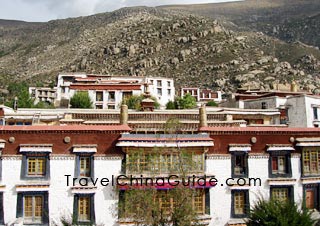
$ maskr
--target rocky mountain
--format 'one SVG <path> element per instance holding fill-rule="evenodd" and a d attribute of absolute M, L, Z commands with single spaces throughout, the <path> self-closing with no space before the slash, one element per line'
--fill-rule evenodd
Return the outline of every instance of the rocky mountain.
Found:
<path fill-rule="evenodd" d="M 217 89 L 228 93 L 241 86 L 260 87 L 264 89 L 272 89 L 276 83 L 284 83 L 297 80 L 301 88 L 312 89 L 320 84 L 320 51 L 316 48 L 300 42 L 288 43 L 256 31 L 237 29 L 224 19 L 215 19 L 190 13 L 180 9 L 176 10 L 159 8 L 137 7 L 133 8 L 125 8 L 109 13 L 104 13 L 86 17 L 50 21 L 46 23 L 32 23 L 0 21 L 0 88 L 5 89 L 9 82 L 25 80 L 34 85 L 39 81 L 49 84 L 59 72 L 82 71 L 99 74 L 131 75 L 132 76 L 141 75 L 162 76 L 174 78 L 177 86 L 196 86 Z"/>
<path fill-rule="evenodd" d="M 213 4 L 183 5 L 174 5 L 160 7 L 164 9 L 186 11 L 209 17 L 216 19 L 224 19 L 232 29 L 250 31 L 260 31 L 268 35 L 282 39 L 282 40 L 291 42 L 298 41 L 311 45 L 316 46 L 320 48 L 320 39 L 318 35 L 320 31 L 320 1 L 316 0 L 308 0 L 304 1 L 298 0 L 245 0 L 243 1 L 229 2 L 225 3 Z"/>

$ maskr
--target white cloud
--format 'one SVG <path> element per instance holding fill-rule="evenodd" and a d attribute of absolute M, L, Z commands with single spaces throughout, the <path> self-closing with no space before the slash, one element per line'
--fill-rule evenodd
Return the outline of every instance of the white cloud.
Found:
<path fill-rule="evenodd" d="M 84 16 L 102 12 L 112 11 L 123 7 L 140 6 L 153 6 L 173 4 L 193 4 L 208 3 L 226 1 L 232 1 L 230 0 L 0 0 L 1 7 L 0 8 L 0 19 L 11 19 L 31 21 L 46 21 L 54 19 L 60 19 L 70 17 Z"/>

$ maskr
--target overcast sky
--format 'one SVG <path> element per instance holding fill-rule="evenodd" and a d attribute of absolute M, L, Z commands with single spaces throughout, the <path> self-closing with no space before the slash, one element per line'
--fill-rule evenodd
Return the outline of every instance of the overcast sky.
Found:
<path fill-rule="evenodd" d="M 29 21 L 47 21 L 55 19 L 61 19 L 71 17 L 83 16 L 110 11 L 124 7 L 135 6 L 152 6 L 174 4 L 184 4 L 207 3 L 229 1 L 233 0 L 0 0 L 0 19 L 9 19 Z"/>

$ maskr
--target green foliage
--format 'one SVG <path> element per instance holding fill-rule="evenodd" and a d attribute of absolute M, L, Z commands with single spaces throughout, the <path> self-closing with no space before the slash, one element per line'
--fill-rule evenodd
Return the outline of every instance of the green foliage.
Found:
<path fill-rule="evenodd" d="M 271 199 L 270 201 L 265 201 L 267 200 L 260 199 L 250 212 L 250 214 L 247 223 L 248 226 L 309 226 L 314 225 L 315 221 L 311 219 L 311 212 L 306 209 L 299 210 L 297 204 L 293 202 L 283 202 Z"/>
<path fill-rule="evenodd" d="M 212 100 L 208 102 L 207 101 L 206 106 L 210 106 L 215 107 L 219 105 L 214 101 Z"/>
<path fill-rule="evenodd" d="M 141 103 L 144 98 L 145 98 L 142 94 L 140 95 L 134 95 L 128 98 L 129 99 L 124 99 L 122 102 L 122 104 L 124 104 L 128 106 L 128 109 L 132 109 L 139 110 L 141 109 Z M 157 110 L 160 106 L 159 102 L 158 102 L 157 98 L 153 97 L 149 97 L 154 101 L 155 107 Z"/>
<path fill-rule="evenodd" d="M 171 109 L 177 109 L 176 102 L 172 101 L 169 101 L 166 105 L 166 109 L 170 110 Z"/>
<path fill-rule="evenodd" d="M 184 226 L 197 225 L 198 222 L 197 215 L 192 206 L 192 198 L 196 193 L 196 189 L 187 189 L 183 187 L 177 187 L 168 191 L 160 191 L 154 188 L 142 189 L 144 190 L 136 189 L 125 190 L 120 199 L 119 208 L 120 217 L 133 219 L 136 221 L 135 225 L 142 225 L 163 226 L 167 225 L 178 226 Z M 170 207 L 165 211 L 161 209 L 160 202 L 174 198 L 175 205 Z"/>
<path fill-rule="evenodd" d="M 188 93 L 189 94 L 187 94 L 181 98 L 182 97 L 176 97 L 174 101 L 169 101 L 166 105 L 166 109 L 191 109 L 196 107 L 196 99 Z"/>
<path fill-rule="evenodd" d="M 169 118 L 164 125 L 164 130 L 165 134 L 174 134 L 179 133 L 182 129 L 182 124 L 179 120 L 178 118 Z"/>
<path fill-rule="evenodd" d="M 38 103 L 32 106 L 32 108 L 36 108 L 47 109 L 53 109 L 55 108 L 54 105 L 48 102 L 39 101 Z"/>
<path fill-rule="evenodd" d="M 18 98 L 17 102 L 18 104 L 18 108 L 32 108 L 33 106 L 33 101 L 29 94 L 28 88 L 28 84 L 25 82 L 15 83 L 11 82 L 8 86 L 9 95 L 11 98 L 4 104 L 12 108 L 14 107 L 14 98 L 16 97 Z"/>
<path fill-rule="evenodd" d="M 176 101 L 177 101 L 178 108 L 181 109 L 188 109 L 195 108 L 196 106 L 196 99 L 188 93 L 184 96 L 182 98 L 178 97 Z"/>
<path fill-rule="evenodd" d="M 72 108 L 84 108 L 89 109 L 87 108 L 92 108 L 92 102 L 88 94 L 88 92 L 82 91 L 80 92 L 76 92 L 70 100 L 71 109 Z"/>
<path fill-rule="evenodd" d="M 51 109 L 55 107 L 50 103 L 41 101 L 36 104 L 34 104 L 34 102 L 33 98 L 31 98 L 29 93 L 28 88 L 29 87 L 27 83 L 23 81 L 24 82 L 16 83 L 9 83 L 8 87 L 9 95 L 11 98 L 7 101 L 6 101 L 5 105 L 9 107 L 14 108 L 14 98 L 17 97 L 18 108 L 36 108 Z"/>

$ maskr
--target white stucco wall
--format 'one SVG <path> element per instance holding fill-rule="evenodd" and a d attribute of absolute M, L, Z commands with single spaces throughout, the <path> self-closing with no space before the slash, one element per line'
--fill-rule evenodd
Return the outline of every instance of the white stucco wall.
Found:
<path fill-rule="evenodd" d="M 74 178 L 75 166 L 75 156 L 59 156 L 55 155 L 50 157 L 50 179 L 48 182 L 50 183 L 49 192 L 49 218 L 52 225 L 53 222 L 58 223 L 62 216 L 70 217 L 73 212 L 73 208 L 74 196 L 72 186 L 73 185 L 67 186 L 67 181 L 65 175 L 72 175 Z M 3 204 L 4 208 L 4 219 L 6 224 L 11 224 L 16 220 L 17 198 L 17 192 L 16 185 L 26 184 L 30 185 L 35 182 L 20 180 L 21 164 L 21 156 L 9 157 L 4 156 L 2 162 L 2 178 L 1 185 L 5 185 L 4 189 L 0 188 L 0 192 L 3 192 L 4 196 Z M 95 210 L 96 224 L 112 225 L 116 224 L 117 218 L 117 210 L 116 205 L 118 201 L 118 194 L 115 189 L 116 188 L 110 185 L 105 187 L 98 184 L 97 189 L 94 190 Z M 95 178 L 107 178 L 111 180 L 112 175 L 119 175 L 121 168 L 121 159 L 118 157 L 95 157 L 94 163 L 95 167 L 94 172 Z M 44 191 L 49 189 L 39 189 Z"/>
<path fill-rule="evenodd" d="M 269 177 L 269 154 L 268 153 L 261 155 L 249 154 L 248 162 L 249 178 L 261 178 L 261 186 L 227 186 L 225 183 L 227 178 L 232 178 L 231 169 L 231 157 L 227 155 L 212 155 L 206 159 L 206 175 L 215 175 L 219 182 L 218 182 L 217 186 L 210 188 L 210 214 L 212 218 L 211 221 L 210 226 L 224 226 L 231 220 L 240 220 L 231 217 L 231 204 L 232 200 L 231 191 L 234 189 L 245 189 L 249 190 L 249 197 L 250 207 L 253 207 L 259 198 L 270 199 L 270 185 L 286 185 L 293 186 L 294 194 L 294 200 L 299 204 L 301 204 L 303 196 L 301 181 L 298 179 L 301 177 L 300 162 L 300 155 L 294 154 L 291 159 L 292 173 L 292 177 L 297 180 L 293 182 L 287 182 L 283 181 L 274 183 L 268 181 Z"/>
<path fill-rule="evenodd" d="M 306 106 L 305 97 L 303 96 L 297 96 L 299 97 L 294 97 L 288 98 L 287 102 L 287 106 L 289 106 L 288 110 L 289 122 L 289 126 L 292 127 L 307 127 L 307 123 Z"/>
<path fill-rule="evenodd" d="M 225 226 L 227 222 L 231 220 L 231 193 L 232 189 L 248 189 L 250 205 L 252 207 L 260 197 L 269 198 L 270 190 L 270 185 L 292 185 L 294 188 L 294 200 L 300 205 L 303 197 L 301 179 L 300 154 L 292 154 L 291 158 L 292 178 L 297 180 L 289 182 L 287 181 L 269 182 L 269 157 L 268 153 L 262 154 L 250 154 L 248 160 L 249 178 L 260 178 L 262 183 L 262 187 L 256 186 L 247 187 L 236 186 L 230 187 L 225 184 L 227 178 L 231 177 L 231 155 L 210 155 L 207 157 L 205 174 L 209 176 L 214 175 L 218 180 L 217 186 L 210 188 L 210 204 L 211 226 Z M 75 156 L 70 155 L 66 156 L 58 155 L 51 155 L 50 160 L 50 166 L 49 209 L 51 222 L 58 222 L 61 216 L 67 216 L 73 213 L 73 209 L 74 191 L 71 186 L 67 186 L 65 175 L 71 174 L 74 178 L 75 166 Z M 4 192 L 4 215 L 5 223 L 11 223 L 16 220 L 17 198 L 17 194 L 16 185 L 27 184 L 33 184 L 30 181 L 20 180 L 21 164 L 21 156 L 3 156 L 2 165 L 2 180 L 0 184 L 5 186 L 5 188 L 0 188 L 0 192 Z M 115 189 L 110 185 L 105 187 L 98 184 L 97 188 L 93 190 L 95 194 L 95 215 L 97 224 L 112 225 L 117 226 L 117 212 L 118 194 Z M 116 176 L 121 174 L 121 157 L 116 157 L 96 156 L 94 162 L 94 174 L 95 178 L 107 178 L 111 181 L 112 175 Z"/>

